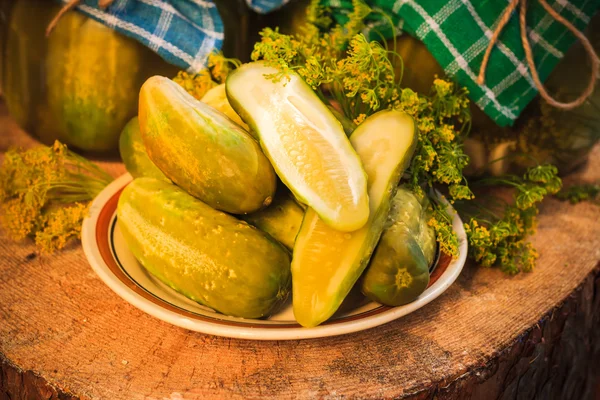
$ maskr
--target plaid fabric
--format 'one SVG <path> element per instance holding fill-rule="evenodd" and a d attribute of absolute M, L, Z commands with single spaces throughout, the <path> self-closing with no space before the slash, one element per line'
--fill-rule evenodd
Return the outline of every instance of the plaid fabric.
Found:
<path fill-rule="evenodd" d="M 134 38 L 157 53 L 168 62 L 191 72 L 197 72 L 204 68 L 208 56 L 213 50 L 222 48 L 224 36 L 224 30 L 223 23 L 216 6 L 214 0 L 117 0 L 110 6 L 104 10 L 97 9 L 98 0 L 84 0 L 77 6 L 78 10 L 90 17 L 127 36 Z M 261 13 L 266 13 L 283 4 L 282 0 L 246 0 L 252 9 Z M 69 0 L 59 0 L 65 3 Z"/>
<path fill-rule="evenodd" d="M 492 52 L 486 73 L 485 85 L 477 85 L 476 80 L 485 51 L 494 30 L 509 0 L 366 0 L 376 10 L 381 10 L 390 16 L 396 29 L 405 31 L 421 40 L 448 74 L 461 85 L 469 89 L 471 99 L 500 126 L 511 125 L 525 107 L 538 93 L 529 72 L 520 36 L 518 8 L 505 28 Z M 569 47 L 573 44 L 575 37 L 561 24 L 555 21 L 536 0 L 529 0 L 527 14 L 528 33 L 540 79 L 545 80 Z M 549 0 L 549 4 L 580 30 L 584 30 L 600 6 L 600 0 Z M 387 37 L 391 37 L 390 23 L 376 14 L 372 14 L 373 18 L 366 33 L 371 38 L 381 37 L 375 31 L 380 31 Z M 342 23 L 353 6 L 350 1 L 324 0 L 324 4 L 331 8 L 337 21 Z"/>
<path fill-rule="evenodd" d="M 245 0 L 251 9 L 255 11 L 260 14 L 265 14 L 274 10 L 281 7 L 290 2 L 290 0 Z"/>

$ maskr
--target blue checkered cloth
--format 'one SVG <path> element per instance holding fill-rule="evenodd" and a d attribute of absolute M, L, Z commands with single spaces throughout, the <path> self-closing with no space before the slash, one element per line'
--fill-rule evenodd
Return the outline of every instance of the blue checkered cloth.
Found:
<path fill-rule="evenodd" d="M 88 16 L 127 36 L 134 38 L 161 56 L 166 61 L 190 72 L 197 72 L 204 68 L 208 56 L 212 51 L 221 49 L 224 37 L 223 23 L 214 1 L 210 0 L 117 0 L 103 11 L 98 8 L 98 0 L 84 0 L 76 8 Z M 287 0 L 246 0 L 250 8 L 259 13 L 267 13 L 285 4 Z M 69 0 L 59 0 L 65 4 Z"/>

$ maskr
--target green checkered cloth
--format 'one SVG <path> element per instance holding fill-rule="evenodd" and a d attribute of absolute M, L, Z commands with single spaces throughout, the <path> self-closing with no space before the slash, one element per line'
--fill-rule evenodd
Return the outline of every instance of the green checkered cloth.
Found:
<path fill-rule="evenodd" d="M 485 77 L 485 85 L 478 85 L 476 81 L 484 54 L 494 30 L 510 0 L 366 0 L 373 9 L 383 11 L 390 16 L 396 28 L 420 39 L 444 69 L 447 75 L 469 90 L 471 99 L 500 126 L 511 125 L 530 101 L 536 96 L 538 92 L 529 72 L 521 40 L 518 7 L 505 27 L 491 54 Z M 527 12 L 528 34 L 540 79 L 545 80 L 561 58 L 576 39 L 565 27 L 548 14 L 536 0 L 529 0 Z M 549 4 L 558 12 L 580 30 L 584 30 L 600 6 L 600 0 L 549 0 Z M 352 7 L 351 1 L 324 0 L 324 5 L 330 7 L 336 20 L 342 24 Z M 366 34 L 372 38 L 377 37 L 372 31 L 377 30 L 390 37 L 391 33 L 390 24 L 374 13 Z M 411 60 L 405 60 L 406 65 L 410 65 Z"/>

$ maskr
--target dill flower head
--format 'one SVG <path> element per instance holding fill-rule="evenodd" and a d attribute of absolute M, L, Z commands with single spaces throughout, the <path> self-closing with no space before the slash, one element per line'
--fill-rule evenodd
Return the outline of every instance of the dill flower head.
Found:
<path fill-rule="evenodd" d="M 52 147 L 40 146 L 25 151 L 14 149 L 8 151 L 0 168 L 0 223 L 12 239 L 19 240 L 29 237 L 34 238 L 41 251 L 51 252 L 65 246 L 70 238 L 80 238 L 81 222 L 87 212 L 89 203 L 112 179 L 107 173 L 88 160 L 68 150 L 66 146 L 57 141 Z"/>
<path fill-rule="evenodd" d="M 79 202 L 72 205 L 67 205 L 59 206 L 47 211 L 42 214 L 39 228 L 35 233 L 35 242 L 42 252 L 50 253 L 56 250 L 63 248 L 71 238 L 80 238 L 82 221 L 88 213 L 90 202 Z"/>
<path fill-rule="evenodd" d="M 241 65 L 241 62 L 237 59 L 225 57 L 222 52 L 211 52 L 208 57 L 207 63 L 210 74 L 215 81 L 220 84 L 225 82 L 226 79 L 230 72 Z"/>
<path fill-rule="evenodd" d="M 214 52 L 209 54 L 206 64 L 206 68 L 195 74 L 183 71 L 179 71 L 177 76 L 172 79 L 191 95 L 199 100 L 212 88 L 220 84 L 224 83 L 230 72 L 242 64 L 239 60 L 225 57 L 221 52 Z"/>
<path fill-rule="evenodd" d="M 485 210 L 486 202 L 475 197 L 473 182 L 468 182 L 462 171 L 470 161 L 463 148 L 464 140 L 470 132 L 471 124 L 468 90 L 448 80 L 435 77 L 427 95 L 403 87 L 401 82 L 402 60 L 400 56 L 383 45 L 369 40 L 362 34 L 365 17 L 380 10 L 371 10 L 362 0 L 352 0 L 353 10 L 345 17 L 346 23 L 331 18 L 329 10 L 321 5 L 321 0 L 311 0 L 307 13 L 308 24 L 299 35 L 284 35 L 276 29 L 265 28 L 261 33 L 262 40 L 254 46 L 252 60 L 260 60 L 280 71 L 268 77 L 276 81 L 294 71 L 307 82 L 325 104 L 335 103 L 346 118 L 357 125 L 379 110 L 394 109 L 405 112 L 412 117 L 418 130 L 418 141 L 412 158 L 404 176 L 413 192 L 424 193 L 426 189 L 435 188 L 446 195 L 467 223 L 465 227 L 469 243 L 469 252 L 472 259 L 485 266 L 494 266 L 512 274 L 532 269 L 538 254 L 526 240 L 535 230 L 539 202 L 547 195 L 558 192 L 562 184 L 555 167 L 543 165 L 530 169 L 525 176 L 512 176 L 489 183 L 495 186 L 510 186 L 515 191 L 512 203 L 504 204 L 491 210 Z M 435 229 L 438 245 L 442 252 L 454 256 L 458 255 L 458 239 L 452 227 L 452 219 L 443 206 L 433 201 L 429 204 L 433 209 L 428 224 Z"/>
<path fill-rule="evenodd" d="M 199 101 L 209 90 L 218 85 L 213 79 L 208 69 L 204 69 L 197 74 L 191 74 L 181 70 L 173 80 L 191 95 Z"/>

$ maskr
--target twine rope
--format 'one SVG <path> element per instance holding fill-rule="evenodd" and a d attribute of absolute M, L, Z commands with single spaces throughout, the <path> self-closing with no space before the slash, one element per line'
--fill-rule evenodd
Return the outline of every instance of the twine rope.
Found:
<path fill-rule="evenodd" d="M 497 41 L 503 29 L 510 19 L 512 13 L 519 4 L 520 6 L 520 12 L 519 16 L 521 39 L 525 53 L 530 72 L 536 87 L 544 100 L 551 105 L 557 108 L 565 110 L 570 110 L 581 105 L 591 96 L 594 91 L 600 69 L 600 61 L 591 44 L 584 34 L 552 8 L 545 0 L 538 0 L 544 9 L 558 22 L 562 24 L 574 34 L 583 45 L 591 64 L 591 70 L 589 82 L 585 89 L 579 97 L 573 101 L 569 102 L 561 102 L 552 97 L 547 91 L 540 79 L 537 71 L 527 33 L 526 17 L 527 5 L 527 0 L 512 0 L 503 13 L 497 27 L 493 33 L 485 53 L 477 80 L 478 85 L 484 84 L 486 70 L 489 60 L 491 52 Z"/>
<path fill-rule="evenodd" d="M 46 37 L 48 37 L 64 14 L 74 8 L 79 4 L 81 0 L 71 0 L 63 6 L 49 24 L 46 30 Z M 113 0 L 99 0 L 98 5 L 100 9 L 104 9 L 110 5 L 115 1 Z"/>

